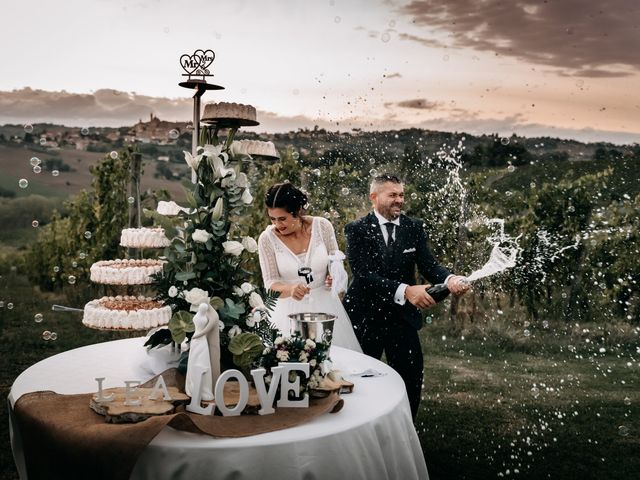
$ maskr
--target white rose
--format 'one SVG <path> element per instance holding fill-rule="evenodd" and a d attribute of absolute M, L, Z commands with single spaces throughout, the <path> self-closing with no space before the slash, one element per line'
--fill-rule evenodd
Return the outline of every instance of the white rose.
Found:
<path fill-rule="evenodd" d="M 283 362 L 285 362 L 289 360 L 289 352 L 285 350 L 278 350 L 276 354 L 277 359 Z"/>
<path fill-rule="evenodd" d="M 224 330 L 225 326 L 224 322 L 222 320 L 218 320 L 218 325 L 220 333 L 221 332 Z"/>
<path fill-rule="evenodd" d="M 269 348 L 265 348 L 263 351 L 263 355 L 266 355 L 270 353 L 271 349 Z"/>
<path fill-rule="evenodd" d="M 253 198 L 248 188 L 246 189 L 245 189 L 241 197 L 242 202 L 247 205 L 251 204 L 253 200 Z"/>
<path fill-rule="evenodd" d="M 178 294 L 178 290 L 175 286 L 171 286 L 168 291 L 168 293 L 169 297 L 173 298 L 177 296 Z"/>
<path fill-rule="evenodd" d="M 195 287 L 190 290 L 184 293 L 184 297 L 187 302 L 191 304 L 190 311 L 197 311 L 198 307 L 201 303 L 209 303 L 209 296 L 208 292 L 199 288 Z"/>
<path fill-rule="evenodd" d="M 235 286 L 233 286 L 233 290 L 235 295 L 238 296 L 242 296 L 244 295 L 244 291 L 239 287 Z"/>
<path fill-rule="evenodd" d="M 306 339 L 305 344 L 305 350 L 310 350 L 316 347 L 316 345 L 314 341 L 310 339 Z"/>
<path fill-rule="evenodd" d="M 237 325 L 235 325 L 229 330 L 228 335 L 231 339 L 232 338 L 241 333 L 242 333 L 242 329 Z"/>
<path fill-rule="evenodd" d="M 310 367 L 315 367 L 317 363 L 316 359 L 312 359 L 309 363 Z"/>
<path fill-rule="evenodd" d="M 307 353 L 303 351 L 299 353 L 299 361 L 302 362 L 307 362 L 308 358 Z"/>
<path fill-rule="evenodd" d="M 252 292 L 249 296 L 249 305 L 253 308 L 265 308 L 265 306 L 263 300 L 260 295 L 256 292 Z"/>
<path fill-rule="evenodd" d="M 284 337 L 280 336 L 281 337 L 277 337 L 274 342 L 274 345 L 279 345 L 283 343 L 284 341 Z"/>
<path fill-rule="evenodd" d="M 183 151 L 187 164 L 195 171 L 197 171 L 197 169 L 202 158 L 202 155 L 192 156 L 191 153 L 187 152 L 188 151 Z"/>
<path fill-rule="evenodd" d="M 159 201 L 156 211 L 161 215 L 170 216 L 178 215 L 179 211 L 184 211 L 188 212 L 189 209 L 181 207 L 174 201 Z"/>
<path fill-rule="evenodd" d="M 218 145 L 206 144 L 203 148 L 203 152 L 206 156 L 217 157 L 222 153 L 223 144 Z"/>
<path fill-rule="evenodd" d="M 195 229 L 192 235 L 192 237 L 193 241 L 201 243 L 205 243 L 211 238 L 211 234 L 205 230 L 201 229 Z"/>
<path fill-rule="evenodd" d="M 248 315 L 246 320 L 245 322 L 248 327 L 253 328 L 255 325 L 255 320 L 253 316 L 252 315 Z"/>
<path fill-rule="evenodd" d="M 235 241 L 227 241 L 222 244 L 225 253 L 235 256 L 239 256 L 242 252 L 244 249 L 243 245 L 239 242 Z"/>
<path fill-rule="evenodd" d="M 252 313 L 253 321 L 256 324 L 260 323 L 260 322 L 262 319 L 262 313 L 258 310 L 256 310 L 256 311 Z"/>
<path fill-rule="evenodd" d="M 243 282 L 240 287 L 245 294 L 247 294 L 253 291 L 254 288 L 252 284 L 248 282 Z"/>
<path fill-rule="evenodd" d="M 246 250 L 250 253 L 255 253 L 258 249 L 258 245 L 256 241 L 251 237 L 247 236 L 245 236 L 242 241 L 242 244 Z"/>

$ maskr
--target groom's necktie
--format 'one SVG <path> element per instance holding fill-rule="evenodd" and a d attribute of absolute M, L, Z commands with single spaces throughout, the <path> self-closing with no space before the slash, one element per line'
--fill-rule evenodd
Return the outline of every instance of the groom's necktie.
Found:
<path fill-rule="evenodd" d="M 387 244 L 387 248 L 389 249 L 393 248 L 395 242 L 393 236 L 394 229 L 395 225 L 392 222 L 388 222 L 384 224 L 387 230 L 387 238 L 388 236 Z"/>

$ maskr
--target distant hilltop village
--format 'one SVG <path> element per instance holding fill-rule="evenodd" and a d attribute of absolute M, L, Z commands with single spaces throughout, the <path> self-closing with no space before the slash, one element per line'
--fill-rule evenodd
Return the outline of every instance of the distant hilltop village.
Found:
<path fill-rule="evenodd" d="M 136 124 L 130 127 L 121 127 L 117 128 L 103 127 L 81 128 L 47 124 L 38 124 L 30 126 L 8 126 L 0 127 L 0 143 L 6 142 L 15 143 L 34 143 L 51 150 L 62 148 L 74 148 L 78 150 L 94 150 L 100 148 L 101 144 L 110 143 L 117 147 L 127 144 L 136 143 L 162 145 L 174 145 L 186 134 L 191 137 L 190 122 L 173 122 L 161 120 L 151 112 L 148 122 L 140 119 Z"/>

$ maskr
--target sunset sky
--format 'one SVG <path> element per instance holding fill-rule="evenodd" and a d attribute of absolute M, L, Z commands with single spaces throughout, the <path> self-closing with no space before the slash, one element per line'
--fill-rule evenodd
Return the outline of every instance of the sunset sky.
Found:
<path fill-rule="evenodd" d="M 62 2 L 34 0 L 3 5 L 3 27 L 0 31 L 3 65 L 0 81 L 0 124 L 52 121 L 78 126 L 128 126 L 152 112 L 166 120 L 188 120 L 191 115 L 191 92 L 177 86 L 183 72 L 178 61 L 181 54 L 209 48 L 216 52 L 211 82 L 224 86 L 227 90 L 206 93 L 202 101 L 231 101 L 253 104 L 259 111 L 260 131 L 283 131 L 316 125 L 334 130 L 419 128 L 476 133 L 550 135 L 587 141 L 604 140 L 621 143 L 640 142 L 640 3 L 627 0 L 429 0 L 419 1 L 352 0 L 172 1 L 75 0 Z"/>

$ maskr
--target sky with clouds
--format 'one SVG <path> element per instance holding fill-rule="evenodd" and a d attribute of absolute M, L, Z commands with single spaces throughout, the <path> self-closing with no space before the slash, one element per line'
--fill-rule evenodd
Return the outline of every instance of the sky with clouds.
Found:
<path fill-rule="evenodd" d="M 176 86 L 182 80 L 179 56 L 202 48 L 215 50 L 211 81 L 225 87 L 225 91 L 207 92 L 202 101 L 233 101 L 257 106 L 261 131 L 283 131 L 316 125 L 334 130 L 420 128 L 477 133 L 548 135 L 587 141 L 639 142 L 640 134 L 640 3 L 624 0 L 414 0 L 192 0 L 188 2 L 163 0 L 81 0 L 55 1 L 33 0 L 2 5 L 4 20 L 0 38 L 4 66 L 0 81 L 0 123 L 33 123 L 51 121 L 80 126 L 126 126 L 153 113 L 166 120 L 188 120 L 191 115 L 191 92 Z"/>

